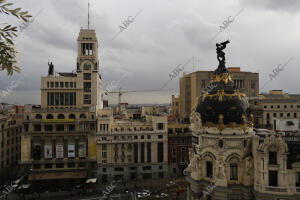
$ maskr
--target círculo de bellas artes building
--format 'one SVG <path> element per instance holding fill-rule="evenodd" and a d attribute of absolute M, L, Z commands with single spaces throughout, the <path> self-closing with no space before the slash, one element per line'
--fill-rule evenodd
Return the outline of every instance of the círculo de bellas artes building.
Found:
<path fill-rule="evenodd" d="M 213 200 L 268 200 L 281 199 L 290 200 L 300 199 L 300 163 L 298 154 L 293 151 L 296 147 L 297 143 L 292 141 L 288 136 L 265 129 L 253 129 L 254 121 L 253 116 L 249 107 L 247 96 L 240 92 L 239 88 L 235 86 L 230 74 L 225 66 L 225 55 L 224 50 L 229 41 L 217 44 L 217 57 L 219 62 L 219 66 L 214 72 L 211 82 L 215 87 L 210 91 L 202 94 L 199 100 L 197 108 L 191 115 L 191 125 L 193 146 L 190 152 L 190 162 L 186 170 L 186 179 L 190 184 L 187 194 L 187 200 L 202 200 L 206 199 Z"/>
<path fill-rule="evenodd" d="M 48 184 L 52 187 L 59 185 L 60 189 L 64 187 L 68 187 L 68 183 L 75 184 L 97 176 L 96 142 L 97 120 L 97 110 L 102 109 L 102 101 L 101 92 L 102 84 L 101 77 L 99 73 L 98 44 L 97 38 L 95 30 L 89 29 L 81 29 L 77 40 L 78 44 L 78 51 L 76 71 L 71 73 L 59 72 L 54 73 L 54 65 L 49 63 L 48 75 L 41 78 L 41 106 L 26 105 L 24 116 L 24 131 L 22 134 L 22 145 L 21 164 L 27 169 L 31 171 L 28 177 L 28 183 L 37 183 L 32 187 L 46 186 Z"/>

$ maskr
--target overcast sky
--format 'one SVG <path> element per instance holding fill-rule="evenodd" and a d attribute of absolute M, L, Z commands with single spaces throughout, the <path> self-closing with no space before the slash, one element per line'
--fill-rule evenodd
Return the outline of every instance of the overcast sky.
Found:
<path fill-rule="evenodd" d="M 267 82 L 272 71 L 280 64 L 284 65 L 288 60 L 292 58 L 280 73 L 260 91 L 265 92 L 271 89 L 281 89 L 289 93 L 300 93 L 299 83 L 300 63 L 298 55 L 300 44 L 300 0 L 294 0 L 166 0 L 90 0 L 90 27 L 96 30 L 99 42 L 100 72 L 103 78 L 103 89 L 113 85 L 117 89 L 120 85 L 126 90 L 148 90 L 159 89 L 165 84 L 164 88 L 173 90 L 160 92 L 134 93 L 123 95 L 123 101 L 131 103 L 165 103 L 170 102 L 171 94 L 178 95 L 179 79 L 183 72 L 189 73 L 195 70 L 214 70 L 218 64 L 215 51 L 215 43 L 229 39 L 231 43 L 226 47 L 226 66 L 231 67 L 240 67 L 244 71 L 259 72 L 260 82 L 260 88 Z M 8 78 L 5 72 L 0 72 L 0 102 L 40 104 L 40 76 L 47 76 L 48 60 L 54 63 L 55 71 L 70 72 L 76 68 L 77 46 L 77 38 L 81 27 L 87 28 L 87 0 L 14 0 L 15 5 L 29 11 L 34 16 L 34 20 L 21 32 L 15 42 L 19 52 L 18 56 L 19 64 L 22 69 L 21 73 Z M 168 82 L 170 73 L 180 64 L 186 63 L 191 57 L 195 57 L 194 62 L 190 61 L 176 78 Z M 123 21 L 138 14 L 133 22 L 112 41 L 110 40 L 120 31 Z M 1 16 L 1 21 L 5 20 L 18 26 L 22 25 L 18 20 Z M 117 95 L 108 95 L 110 103 L 117 103 Z M 232 20 L 226 28 L 222 23 L 228 19 Z M 3 94 L 7 89 L 12 92 Z M 225 28 L 220 32 L 221 25 Z"/>

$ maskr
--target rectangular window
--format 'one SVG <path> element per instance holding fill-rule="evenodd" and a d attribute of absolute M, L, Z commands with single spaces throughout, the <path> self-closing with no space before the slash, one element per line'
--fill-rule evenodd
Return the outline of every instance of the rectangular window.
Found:
<path fill-rule="evenodd" d="M 65 93 L 65 105 L 70 105 L 70 93 Z"/>
<path fill-rule="evenodd" d="M 181 162 L 186 162 L 186 149 L 184 148 L 182 148 L 181 157 Z"/>
<path fill-rule="evenodd" d="M 134 143 L 134 163 L 138 163 L 138 143 Z"/>
<path fill-rule="evenodd" d="M 64 168 L 64 163 L 56 163 L 56 168 Z"/>
<path fill-rule="evenodd" d="M 54 93 L 50 93 L 50 105 L 54 105 Z"/>
<path fill-rule="evenodd" d="M 59 105 L 59 93 L 55 93 L 55 105 Z"/>
<path fill-rule="evenodd" d="M 164 154 L 163 147 L 164 146 L 163 142 L 158 142 L 157 145 L 157 161 L 159 162 L 163 162 L 164 155 L 163 152 Z"/>
<path fill-rule="evenodd" d="M 151 149 L 151 142 L 148 142 L 147 145 L 147 162 L 150 163 L 151 163 L 151 152 L 152 154 Z"/>
<path fill-rule="evenodd" d="M 68 127 L 68 131 L 75 131 L 75 124 L 69 124 Z"/>
<path fill-rule="evenodd" d="M 269 186 L 277 187 L 278 185 L 278 172 L 276 171 L 269 171 Z"/>
<path fill-rule="evenodd" d="M 251 84 L 249 85 L 251 85 L 251 89 L 255 89 L 255 80 L 251 80 Z"/>
<path fill-rule="evenodd" d="M 65 82 L 65 88 L 68 88 L 69 86 L 69 82 Z"/>
<path fill-rule="evenodd" d="M 124 168 L 122 167 L 118 167 L 114 169 L 114 171 L 118 171 L 119 172 L 124 171 Z"/>
<path fill-rule="evenodd" d="M 84 92 L 91 92 L 91 82 L 84 82 Z"/>
<path fill-rule="evenodd" d="M 59 105 L 64 105 L 65 101 L 65 93 L 60 93 L 60 100 Z"/>
<path fill-rule="evenodd" d="M 73 88 L 73 82 L 70 82 L 70 88 Z"/>
<path fill-rule="evenodd" d="M 300 172 L 296 172 L 296 187 L 300 187 Z"/>
<path fill-rule="evenodd" d="M 144 143 L 141 143 L 141 163 L 144 163 L 145 161 L 145 147 Z"/>
<path fill-rule="evenodd" d="M 236 164 L 230 164 L 230 180 L 238 180 L 238 165 Z"/>
<path fill-rule="evenodd" d="M 34 130 L 37 131 L 41 131 L 41 125 L 37 124 L 39 125 L 34 125 Z"/>
<path fill-rule="evenodd" d="M 70 93 L 70 105 L 75 105 L 74 102 L 75 93 Z"/>
<path fill-rule="evenodd" d="M 157 129 L 160 130 L 164 130 L 164 124 L 162 123 L 158 123 L 157 125 Z"/>
<path fill-rule="evenodd" d="M 91 95 L 84 95 L 84 104 L 91 104 Z"/>
<path fill-rule="evenodd" d="M 269 155 L 269 164 L 273 164 L 276 165 L 277 163 L 277 152 L 271 152 L 270 150 Z"/>
<path fill-rule="evenodd" d="M 58 88 L 59 86 L 59 82 L 55 82 L 55 88 Z"/>
<path fill-rule="evenodd" d="M 84 73 L 84 80 L 91 80 L 91 73 Z"/>
<path fill-rule="evenodd" d="M 102 152 L 102 158 L 107 158 L 107 152 Z"/>
<path fill-rule="evenodd" d="M 45 168 L 48 169 L 52 168 L 52 164 L 45 164 Z"/>
<path fill-rule="evenodd" d="M 68 163 L 68 168 L 75 168 L 75 163 Z"/>
<path fill-rule="evenodd" d="M 79 163 L 78 167 L 86 167 L 86 163 Z"/>
<path fill-rule="evenodd" d="M 63 88 L 64 86 L 64 82 L 60 82 L 60 88 Z"/>
<path fill-rule="evenodd" d="M 57 124 L 56 127 L 56 131 L 64 131 L 64 124 Z"/>
<path fill-rule="evenodd" d="M 45 131 L 52 131 L 52 125 L 45 125 L 44 127 Z"/>
<path fill-rule="evenodd" d="M 213 165 L 211 161 L 206 161 L 206 177 L 212 178 L 213 176 Z"/>
<path fill-rule="evenodd" d="M 51 89 L 52 88 L 54 87 L 54 82 L 50 82 Z"/>

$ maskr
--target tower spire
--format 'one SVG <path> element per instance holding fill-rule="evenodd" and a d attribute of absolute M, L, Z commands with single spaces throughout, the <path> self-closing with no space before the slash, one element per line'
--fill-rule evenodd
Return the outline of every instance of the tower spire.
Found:
<path fill-rule="evenodd" d="M 88 4 L 88 30 L 89 28 L 89 23 L 90 25 L 89 17 L 90 19 L 89 14 L 89 1 Z"/>

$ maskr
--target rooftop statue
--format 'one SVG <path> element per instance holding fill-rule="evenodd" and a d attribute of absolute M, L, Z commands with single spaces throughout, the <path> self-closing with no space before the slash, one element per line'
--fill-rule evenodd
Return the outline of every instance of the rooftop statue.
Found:
<path fill-rule="evenodd" d="M 53 75 L 54 70 L 54 66 L 52 62 L 50 63 L 48 62 L 49 69 L 48 70 L 48 75 Z"/>
<path fill-rule="evenodd" d="M 231 42 L 228 40 L 219 44 L 218 42 L 216 45 L 217 58 L 219 62 L 219 66 L 218 67 L 217 72 L 221 72 L 221 73 L 225 71 L 226 71 L 225 62 L 225 53 L 223 51 L 226 47 L 227 44 Z"/>

